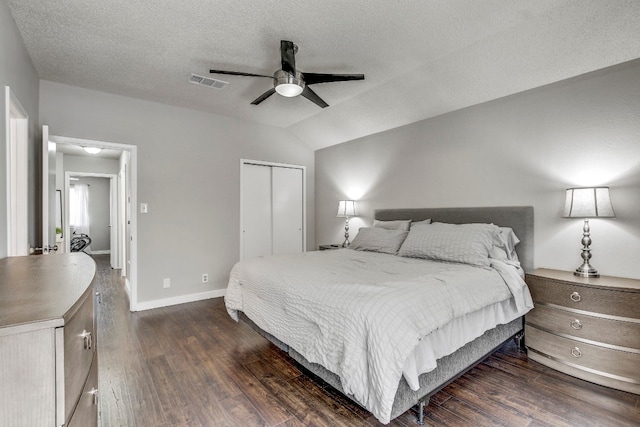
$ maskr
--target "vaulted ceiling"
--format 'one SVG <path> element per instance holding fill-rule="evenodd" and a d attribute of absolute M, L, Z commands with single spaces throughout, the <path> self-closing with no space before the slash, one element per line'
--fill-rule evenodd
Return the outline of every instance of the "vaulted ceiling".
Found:
<path fill-rule="evenodd" d="M 112 0 L 92 1 L 64 0 L 7 0 L 38 74 L 42 79 L 194 109 L 288 129 L 314 150 L 554 82 L 640 57 L 640 1 L 608 0 L 311 0 L 173 0 L 151 1 Z M 270 75 L 280 67 L 280 39 L 293 41 L 300 47 L 295 60 L 300 71 L 327 73 L 364 73 L 365 81 L 318 84 L 312 88 L 331 106 L 323 109 L 301 97 L 285 98 L 275 94 L 258 106 L 249 103 L 272 86 L 270 79 L 235 76 L 209 75 L 209 68 L 233 70 Z M 213 89 L 188 83 L 192 73 L 224 80 L 229 83 L 223 90 Z"/>

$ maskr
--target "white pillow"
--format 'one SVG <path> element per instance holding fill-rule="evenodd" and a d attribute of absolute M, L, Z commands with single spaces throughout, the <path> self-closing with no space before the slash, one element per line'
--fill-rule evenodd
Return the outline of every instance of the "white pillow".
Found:
<path fill-rule="evenodd" d="M 388 221 L 374 220 L 373 227 L 377 228 L 381 228 L 391 230 L 396 230 L 409 231 L 411 220 L 398 220 Z"/>
<path fill-rule="evenodd" d="M 382 228 L 370 227 L 365 227 L 360 229 L 349 248 L 352 249 L 362 251 L 371 251 L 397 255 L 398 250 L 409 232 L 401 230 L 390 230 Z"/>
<path fill-rule="evenodd" d="M 492 224 L 456 224 L 434 223 L 429 225 L 419 225 L 412 228 L 399 251 L 400 256 L 461 263 L 477 266 L 489 267 L 490 263 L 489 258 L 490 251 L 500 231 L 498 227 Z"/>
<path fill-rule="evenodd" d="M 499 227 L 500 232 L 496 237 L 494 245 L 490 251 L 490 258 L 502 260 L 519 261 L 515 247 L 520 241 L 516 235 L 510 227 Z"/>
<path fill-rule="evenodd" d="M 427 225 L 432 223 L 431 217 L 427 219 L 419 221 L 412 221 L 410 225 L 410 229 L 411 228 L 418 225 Z"/>

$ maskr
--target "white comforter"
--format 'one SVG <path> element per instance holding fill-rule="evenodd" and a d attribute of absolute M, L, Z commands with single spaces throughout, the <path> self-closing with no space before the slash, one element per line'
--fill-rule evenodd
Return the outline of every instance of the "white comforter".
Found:
<path fill-rule="evenodd" d="M 242 311 L 261 328 L 289 345 L 311 362 L 318 363 L 340 376 L 343 390 L 352 395 L 383 423 L 388 423 L 395 395 L 405 360 L 414 350 L 421 338 L 455 318 L 472 312 L 490 304 L 516 296 L 518 305 L 530 306 L 530 296 L 523 281 L 515 273 L 508 287 L 501 275 L 493 269 L 413 259 L 375 253 L 349 250 L 334 250 L 285 256 L 263 257 L 240 262 L 234 266 L 225 298 L 227 310 L 238 321 L 237 311 Z"/>

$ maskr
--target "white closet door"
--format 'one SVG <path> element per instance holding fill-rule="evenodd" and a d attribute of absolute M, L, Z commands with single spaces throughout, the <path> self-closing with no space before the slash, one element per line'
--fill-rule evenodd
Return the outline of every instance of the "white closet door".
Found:
<path fill-rule="evenodd" d="M 271 167 L 249 164 L 243 164 L 242 205 L 242 231 L 243 247 L 242 259 L 248 259 L 263 255 L 270 255 L 272 251 L 272 236 Z"/>
<path fill-rule="evenodd" d="M 290 254 L 303 252 L 303 190 L 302 185 L 303 181 L 302 170 L 298 169 L 281 167 L 272 167 L 272 201 L 273 223 L 273 254 Z"/>

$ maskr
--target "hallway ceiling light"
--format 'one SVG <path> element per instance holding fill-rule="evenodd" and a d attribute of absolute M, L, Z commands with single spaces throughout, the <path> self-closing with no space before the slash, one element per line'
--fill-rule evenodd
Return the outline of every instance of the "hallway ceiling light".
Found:
<path fill-rule="evenodd" d="M 88 153 L 91 154 L 97 154 L 101 152 L 102 150 L 102 148 L 94 147 L 86 147 L 86 146 L 82 148 Z"/>

